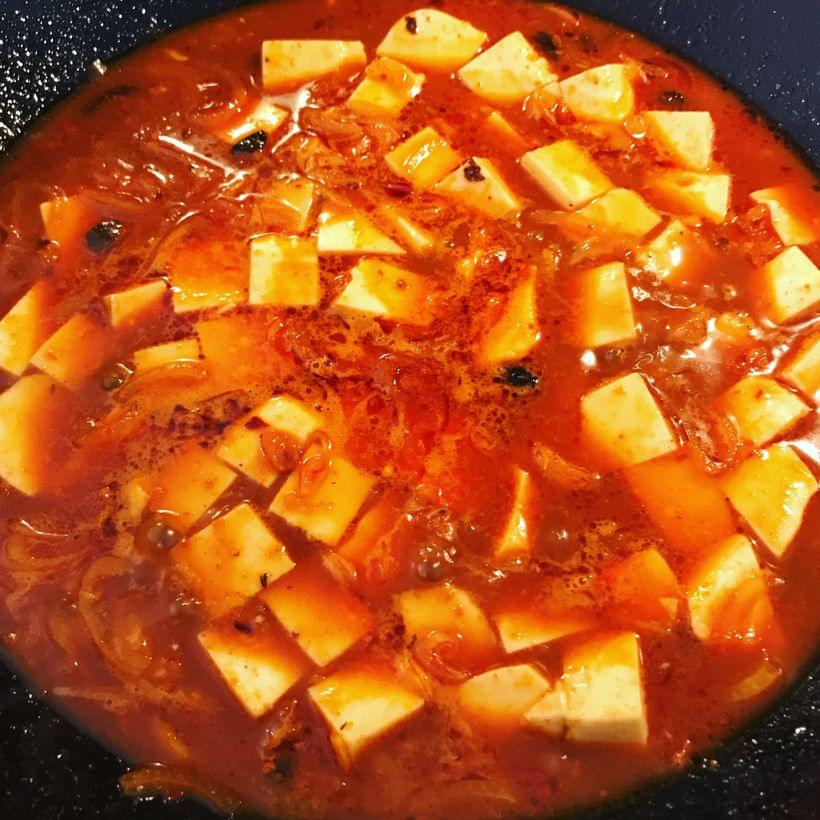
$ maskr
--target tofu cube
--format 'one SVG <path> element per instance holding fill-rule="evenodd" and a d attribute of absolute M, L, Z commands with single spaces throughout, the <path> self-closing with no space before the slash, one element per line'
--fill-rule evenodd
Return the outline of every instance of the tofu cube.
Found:
<path fill-rule="evenodd" d="M 776 444 L 746 460 L 724 479 L 724 490 L 731 504 L 776 558 L 782 558 L 800 528 L 806 507 L 818 488 L 818 484 L 812 473 L 792 448 L 786 444 Z"/>
<path fill-rule="evenodd" d="M 508 296 L 499 313 L 479 341 L 475 356 L 478 366 L 490 367 L 521 359 L 531 352 L 541 339 L 541 334 L 538 316 L 536 277 L 534 273 L 530 273 Z"/>
<path fill-rule="evenodd" d="M 290 396 L 284 395 L 273 397 L 247 415 L 230 426 L 215 453 L 233 468 L 265 487 L 271 486 L 280 473 L 276 470 L 262 450 L 261 440 L 264 431 L 271 430 L 283 433 L 300 445 L 304 445 L 308 438 L 322 424 L 319 415 L 302 402 Z"/>
<path fill-rule="evenodd" d="M 495 729 L 506 730 L 514 729 L 523 724 L 525 715 L 530 708 L 552 689 L 552 685 L 537 666 L 529 663 L 495 668 L 469 679 L 458 687 L 456 695 L 460 709 L 468 719 Z"/>
<path fill-rule="evenodd" d="M 397 117 L 406 106 L 421 92 L 425 79 L 423 74 L 415 72 L 400 62 L 389 57 L 379 57 L 365 68 L 365 76 L 347 100 L 347 106 L 357 114 L 382 117 Z"/>
<path fill-rule="evenodd" d="M 400 267 L 377 260 L 362 260 L 350 270 L 350 280 L 333 304 L 336 309 L 375 316 L 405 324 L 420 326 L 430 325 L 434 317 L 429 302 L 432 286 L 425 277 Z"/>
<path fill-rule="evenodd" d="M 396 206 L 389 204 L 384 204 L 377 209 L 376 213 L 379 218 L 390 227 L 395 237 L 399 239 L 416 254 L 424 255 L 432 252 L 436 246 L 436 241 L 433 235 L 427 230 L 411 220 Z"/>
<path fill-rule="evenodd" d="M 458 72 L 459 78 L 472 92 L 495 103 L 508 104 L 520 102 L 537 88 L 558 81 L 546 58 L 539 55 L 520 31 L 516 31 L 503 38 L 462 67 Z"/>
<path fill-rule="evenodd" d="M 254 134 L 262 132 L 270 136 L 279 130 L 290 118 L 290 111 L 268 99 L 260 99 L 239 122 L 218 132 L 218 136 L 226 143 L 234 145 Z"/>
<path fill-rule="evenodd" d="M 782 368 L 779 375 L 786 382 L 799 390 L 808 397 L 816 400 L 820 387 L 820 332 L 809 337 L 799 348 L 793 357 L 788 360 Z"/>
<path fill-rule="evenodd" d="M 597 626 L 597 621 L 592 614 L 579 611 L 546 612 L 538 608 L 525 609 L 518 606 L 514 608 L 506 608 L 495 615 L 494 620 L 504 651 L 510 654 L 554 642 L 568 636 L 589 630 Z"/>
<path fill-rule="evenodd" d="M 168 465 L 157 476 L 154 483 L 156 488 L 152 494 L 149 506 L 152 511 L 166 511 L 174 514 L 176 526 L 184 532 L 191 528 L 230 486 L 236 478 L 236 473 L 213 455 L 193 441 L 180 447 Z"/>
<path fill-rule="evenodd" d="M 269 624 L 252 622 L 249 626 L 252 631 L 238 630 L 234 624 L 235 618 L 228 616 L 208 626 L 199 636 L 199 642 L 218 671 L 228 688 L 251 717 L 258 718 L 272 709 L 276 704 L 310 669 L 310 663 L 293 644 L 285 639 Z"/>
<path fill-rule="evenodd" d="M 778 324 L 785 324 L 801 317 L 820 303 L 820 270 L 800 248 L 791 246 L 760 268 L 757 275 L 760 282 L 760 304 L 766 315 Z"/>
<path fill-rule="evenodd" d="M 614 262 L 581 272 L 576 276 L 574 297 L 571 301 L 571 319 L 574 329 L 573 337 L 576 344 L 583 348 L 595 348 L 610 345 L 627 345 L 637 340 L 638 334 L 633 312 L 631 294 L 624 263 Z"/>
<path fill-rule="evenodd" d="M 597 230 L 601 229 L 627 236 L 643 237 L 661 223 L 661 216 L 646 203 L 640 195 L 630 189 L 616 188 L 604 194 L 576 212 L 576 217 L 586 223 L 585 228 Z"/>
<path fill-rule="evenodd" d="M 461 157 L 450 146 L 446 139 L 439 134 L 433 127 L 428 126 L 399 144 L 385 156 L 385 161 L 389 169 L 398 176 L 411 182 L 414 187 L 424 190 L 432 187 L 462 162 Z"/>
<path fill-rule="evenodd" d="M 31 359 L 31 364 L 71 390 L 79 389 L 101 368 L 113 351 L 113 340 L 109 329 L 103 326 L 86 314 L 76 314 L 49 337 L 34 354 Z"/>
<path fill-rule="evenodd" d="M 811 244 L 820 240 L 820 197 L 814 196 L 809 199 L 806 191 L 796 185 L 784 185 L 755 191 L 750 194 L 753 201 L 768 207 L 772 225 L 784 246 Z"/>
<path fill-rule="evenodd" d="M 704 219 L 719 224 L 725 222 L 731 203 L 731 178 L 728 174 L 708 173 L 674 169 L 655 170 L 646 180 L 646 184 L 662 205 L 676 212 Z"/>
<path fill-rule="evenodd" d="M 316 241 L 308 238 L 267 235 L 250 240 L 251 250 L 249 295 L 250 304 L 257 305 L 261 304 L 283 306 L 314 306 L 318 304 L 321 296 L 318 255 Z"/>
<path fill-rule="evenodd" d="M 40 212 L 43 224 L 45 238 L 58 246 L 60 261 L 66 262 L 83 247 L 86 233 L 98 222 L 99 217 L 90 200 L 82 194 L 71 196 L 61 196 L 40 205 Z"/>
<path fill-rule="evenodd" d="M 433 637 L 437 642 L 443 633 L 450 637 L 451 646 L 457 645 L 456 652 L 469 663 L 486 663 L 493 657 L 497 644 L 496 637 L 484 613 L 469 593 L 451 584 L 443 584 L 435 587 L 410 589 L 395 597 L 395 607 L 403 619 L 406 638 L 415 643 L 423 643 Z"/>
<path fill-rule="evenodd" d="M 591 68 L 570 77 L 560 82 L 560 88 L 564 103 L 578 119 L 596 122 L 621 122 L 633 113 L 635 105 L 635 99 L 627 67 L 623 64 L 608 64 Z"/>
<path fill-rule="evenodd" d="M 698 283 L 710 274 L 715 261 L 715 256 L 698 234 L 678 220 L 671 220 L 659 235 L 637 253 L 637 261 L 646 271 L 662 282 L 676 288 L 685 288 Z"/>
<path fill-rule="evenodd" d="M 566 693 L 567 713 L 567 738 L 578 742 L 614 743 L 646 745 L 648 738 L 648 724 L 642 679 L 640 646 L 638 636 L 631 632 L 623 632 L 589 639 L 566 654 L 561 682 Z"/>
<path fill-rule="evenodd" d="M 164 305 L 168 288 L 167 283 L 162 279 L 155 279 L 149 282 L 103 296 L 103 300 L 107 308 L 111 325 L 116 329 L 131 327 L 139 324 L 152 314 L 160 311 Z"/>
<path fill-rule="evenodd" d="M 359 212 L 339 213 L 332 211 L 326 211 L 319 215 L 319 224 L 317 234 L 317 249 L 319 254 L 357 255 L 366 254 L 391 255 L 403 255 L 405 250 L 375 227 L 365 215 Z"/>
<path fill-rule="evenodd" d="M 634 372 L 610 381 L 585 394 L 581 400 L 582 432 L 584 440 L 605 462 L 616 468 L 632 466 L 670 453 L 679 448 L 677 438 L 641 374 Z"/>
<path fill-rule="evenodd" d="M 527 725 L 545 734 L 553 736 L 562 736 L 566 730 L 568 705 L 566 691 L 560 679 L 526 713 L 524 718 Z"/>
<path fill-rule="evenodd" d="M 495 558 L 500 560 L 531 555 L 533 547 L 532 540 L 534 536 L 533 520 L 536 512 L 537 490 L 530 473 L 516 466 L 515 471 L 512 504 L 508 512 L 504 527 L 493 548 Z"/>
<path fill-rule="evenodd" d="M 199 343 L 197 337 L 189 337 L 180 340 L 161 344 L 135 351 L 133 355 L 134 368 L 138 373 L 174 364 L 186 362 L 198 362 L 201 358 Z"/>
<path fill-rule="evenodd" d="M 496 110 L 492 110 L 483 121 L 482 127 L 495 142 L 499 137 L 504 141 L 502 147 L 511 153 L 518 155 L 532 147 L 532 143 L 523 137 L 503 114 Z"/>
<path fill-rule="evenodd" d="M 301 234 L 306 232 L 310 226 L 315 198 L 315 185 L 310 179 L 297 178 L 292 180 L 275 180 L 264 192 L 258 203 L 259 218 L 263 221 L 262 227 L 266 230 L 280 229 L 293 234 Z"/>
<path fill-rule="evenodd" d="M 634 553 L 605 572 L 605 581 L 616 618 L 639 629 L 669 631 L 678 619 L 682 594 L 677 578 L 665 559 L 657 549 L 649 548 Z"/>
<path fill-rule="evenodd" d="M 413 66 L 446 72 L 455 71 L 472 58 L 487 39 L 487 35 L 464 21 L 435 9 L 419 9 L 401 18 L 393 25 L 377 48 L 377 55 L 391 57 Z"/>
<path fill-rule="evenodd" d="M 765 376 L 747 376 L 730 388 L 720 399 L 720 404 L 733 422 L 742 440 L 758 446 L 768 443 L 786 432 L 810 412 L 810 408 L 797 395 L 781 385 L 775 380 Z"/>
<path fill-rule="evenodd" d="M 692 632 L 700 640 L 705 641 L 722 636 L 725 625 L 721 623 L 723 611 L 730 600 L 746 582 L 760 577 L 761 571 L 756 553 L 749 539 L 742 535 L 736 534 L 715 545 L 697 565 L 692 572 L 687 582 L 687 594 Z"/>
<path fill-rule="evenodd" d="M 343 654 L 367 635 L 373 627 L 373 619 L 367 606 L 336 582 L 325 572 L 301 563 L 297 568 L 288 573 L 262 591 L 259 596 L 306 655 L 319 666 L 325 666 Z"/>
<path fill-rule="evenodd" d="M 270 510 L 282 518 L 290 525 L 301 529 L 311 538 L 331 546 L 338 544 L 377 482 L 377 478 L 359 469 L 340 455 L 332 453 L 328 468 L 308 487 L 301 487 L 300 470 L 295 470 L 288 478 L 272 502 Z M 318 445 L 308 449 L 303 458 L 303 464 L 315 459 L 322 459 L 326 456 Z"/>
<path fill-rule="evenodd" d="M 38 373 L 22 377 L 0 395 L 0 477 L 17 490 L 29 496 L 38 494 L 45 488 L 57 465 L 52 462 L 48 448 L 44 446 L 53 425 L 59 421 L 71 394 L 47 375 Z"/>
<path fill-rule="evenodd" d="M 644 113 L 647 135 L 652 144 L 664 158 L 670 159 L 676 164 L 693 171 L 704 171 L 711 165 L 715 130 L 711 114 L 706 111 L 669 111 L 657 110 Z"/>
<path fill-rule="evenodd" d="M 611 181 L 578 144 L 570 140 L 562 140 L 530 151 L 521 157 L 521 168 L 561 207 L 567 210 L 576 210 L 615 187 Z"/>
<path fill-rule="evenodd" d="M 329 727 L 330 739 L 340 766 L 348 770 L 353 762 L 366 748 L 393 729 L 408 720 L 422 709 L 425 701 L 422 697 L 397 681 L 394 671 L 381 662 L 365 660 L 346 666 L 308 689 L 308 694 Z"/>
<path fill-rule="evenodd" d="M 172 550 L 173 561 L 189 588 L 205 606 L 211 617 L 217 617 L 240 605 L 293 568 L 294 564 L 283 546 L 273 535 L 262 520 L 247 503 L 243 503 L 216 519 Z"/>
<path fill-rule="evenodd" d="M 522 209 L 523 203 L 512 191 L 493 162 L 485 158 L 474 157 L 442 179 L 435 187 L 436 191 L 459 201 L 465 205 L 491 217 L 501 219 L 514 218 Z"/>
<path fill-rule="evenodd" d="M 262 87 L 269 92 L 279 92 L 293 89 L 327 75 L 343 71 L 351 72 L 365 65 L 366 57 L 363 43 L 359 41 L 327 40 L 269 40 L 262 43 Z"/>
<path fill-rule="evenodd" d="M 50 317 L 53 295 L 48 285 L 42 280 L 32 286 L 11 308 L 0 321 L 0 367 L 13 375 L 20 376 L 27 368 L 32 357 L 51 334 L 53 329 Z"/>
<path fill-rule="evenodd" d="M 672 455 L 635 465 L 625 470 L 625 476 L 631 490 L 638 498 L 649 517 L 669 544 L 682 552 L 695 555 L 702 551 L 704 544 L 714 543 L 734 533 L 736 529 L 734 517 L 718 478 L 708 474 L 697 459 L 684 449 Z"/>

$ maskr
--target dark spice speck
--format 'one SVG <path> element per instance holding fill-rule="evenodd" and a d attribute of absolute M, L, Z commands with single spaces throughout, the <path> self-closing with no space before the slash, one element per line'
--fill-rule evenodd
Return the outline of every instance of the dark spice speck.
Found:
<path fill-rule="evenodd" d="M 514 387 L 526 387 L 533 388 L 537 387 L 539 381 L 538 376 L 524 367 L 519 365 L 511 366 L 506 369 L 505 378 L 506 383 Z"/>
<path fill-rule="evenodd" d="M 537 48 L 545 55 L 553 59 L 557 59 L 560 52 L 560 48 L 558 40 L 555 36 L 547 32 L 539 31 L 533 36 L 533 40 Z"/>
<path fill-rule="evenodd" d="M 122 224 L 116 220 L 103 220 L 89 230 L 86 235 L 85 240 L 87 248 L 95 253 L 102 253 L 109 250 L 115 244 L 122 232 Z"/>
<path fill-rule="evenodd" d="M 685 96 L 679 91 L 672 89 L 661 91 L 658 98 L 662 104 L 671 106 L 684 107 L 687 103 Z"/>
<path fill-rule="evenodd" d="M 268 137 L 266 133 L 260 130 L 252 134 L 235 144 L 231 149 L 233 154 L 248 154 L 260 152 L 266 147 Z"/>
<path fill-rule="evenodd" d="M 408 32 L 415 35 L 417 32 L 417 19 L 413 15 L 404 17 L 406 28 Z"/>
<path fill-rule="evenodd" d="M 465 178 L 469 181 L 474 182 L 478 182 L 485 179 L 480 167 L 472 157 L 464 166 L 463 171 Z"/>
<path fill-rule="evenodd" d="M 245 622 L 237 620 L 238 621 L 234 621 L 234 628 L 238 631 L 245 634 L 252 634 L 254 630 L 252 625 Z"/>

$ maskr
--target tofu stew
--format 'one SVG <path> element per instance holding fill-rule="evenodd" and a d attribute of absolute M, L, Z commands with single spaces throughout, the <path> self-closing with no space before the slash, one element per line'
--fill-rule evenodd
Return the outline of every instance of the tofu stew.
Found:
<path fill-rule="evenodd" d="M 178 32 L 107 68 L 37 127 L 0 167 L 0 471 L 3 507 L 0 576 L 2 641 L 31 684 L 132 760 L 122 783 L 128 793 L 200 796 L 219 808 L 293 817 L 484 817 L 551 813 L 605 799 L 684 765 L 785 691 L 816 651 L 820 621 L 817 397 L 820 386 L 820 214 L 817 178 L 759 118 L 711 78 L 630 32 L 553 4 L 448 0 L 420 9 L 399 0 L 301 0 L 250 6 Z"/>

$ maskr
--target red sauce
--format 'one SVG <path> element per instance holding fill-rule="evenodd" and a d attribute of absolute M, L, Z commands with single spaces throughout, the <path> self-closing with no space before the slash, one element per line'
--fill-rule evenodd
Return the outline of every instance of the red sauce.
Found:
<path fill-rule="evenodd" d="M 128 777 L 131 789 L 203 794 L 225 809 L 238 803 L 276 816 L 492 816 L 552 812 L 601 800 L 686 764 L 693 753 L 719 741 L 785 689 L 817 647 L 818 539 L 816 395 L 788 374 L 817 335 L 817 302 L 778 320 L 763 297 L 760 269 L 787 249 L 767 206 L 750 198 L 752 191 L 787 185 L 782 204 L 810 234 L 799 246 L 809 268 L 819 263 L 817 179 L 753 112 L 702 72 L 628 31 L 555 5 L 451 0 L 439 8 L 487 33 L 489 45 L 519 29 L 547 58 L 559 81 L 601 64 L 625 65 L 636 103 L 622 122 L 589 122 L 551 92 L 499 106 L 471 92 L 451 73 L 423 67 L 424 88 L 397 117 L 354 114 L 343 103 L 364 75 L 357 64 L 271 98 L 288 110 L 289 123 L 262 136 L 252 128 L 233 144 L 216 135 L 243 122 L 262 95 L 261 42 L 292 37 L 363 41 L 369 62 L 389 28 L 415 9 L 405 3 L 303 0 L 247 7 L 173 34 L 112 66 L 43 121 L 0 167 L 0 300 L 5 314 L 37 281 L 46 283 L 39 332 L 47 336 L 77 314 L 83 324 L 65 349 L 3 376 L 4 391 L 40 370 L 61 374 L 18 419 L 17 433 L 0 431 L 0 473 L 8 479 L 8 449 L 27 488 L 3 481 L 0 625 L 7 649 L 36 687 L 137 764 L 163 764 Z M 315 234 L 317 211 L 357 209 L 410 252 L 389 259 L 411 273 L 393 291 L 426 294 L 402 320 L 338 308 L 360 254 L 319 253 L 319 301 L 310 307 L 248 304 L 249 241 L 299 231 L 277 185 L 298 176 L 314 183 L 314 202 L 303 236 Z M 629 237 L 563 210 L 518 163 L 524 152 L 565 139 L 576 142 L 616 186 L 640 193 L 660 222 Z M 417 189 L 388 168 L 383 157 L 402 141 L 432 124 L 460 156 L 489 159 L 518 199 L 513 218 L 487 216 L 454 197 Z M 646 132 L 649 111 L 710 111 L 716 132 L 709 174 L 729 174 L 732 191 L 725 219 L 700 218 L 658 192 L 654 175 L 676 164 Z M 349 760 L 312 697 L 327 677 L 376 665 L 419 707 Z M 608 658 L 597 642 L 617 634 L 640 647 L 639 686 L 646 719 L 646 740 L 603 742 L 614 718 L 589 743 L 590 712 L 579 701 L 572 658 Z M 583 432 L 583 396 L 630 373 L 638 373 L 672 453 L 626 467 Z M 216 559 L 186 573 L 181 557 L 204 528 L 246 501 L 296 567 L 261 572 L 252 596 Z M 280 697 L 251 716 L 222 678 L 198 637 L 217 618 L 234 642 L 284 644 L 298 680 Z M 465 682 L 490 670 L 525 664 L 570 703 L 556 734 L 537 730 L 523 712 L 504 724 L 492 696 L 479 716 L 466 705 Z M 589 349 L 587 331 L 615 308 L 592 309 L 580 275 L 605 263 L 623 263 L 637 336 Z M 766 484 L 772 516 L 742 515 L 730 480 L 761 451 L 788 454 L 794 493 L 790 507 Z M 747 538 L 757 562 L 692 633 L 704 561 L 737 534 Z M 445 589 L 467 593 L 485 627 L 411 631 L 399 595 Z M 535 284 L 538 339 L 519 355 L 488 359 L 486 339 L 528 276 Z M 232 430 L 262 431 L 251 456 L 271 481 L 239 471 L 204 481 L 204 509 L 179 512 Z M 316 501 L 342 463 L 366 486 L 337 539 L 299 522 L 332 507 Z M 513 610 L 583 622 L 569 634 L 508 653 L 498 635 L 499 615 Z M 172 288 L 130 325 L 115 327 L 104 296 L 146 282 L 169 282 Z M 271 395 L 298 399 L 322 432 L 302 436 L 253 415 Z M 644 250 L 674 217 L 689 226 L 671 279 L 654 272 Z M 725 392 L 748 374 L 770 377 L 790 398 L 790 419 L 772 423 L 762 381 L 732 412 Z M 430 235 L 434 248 L 415 250 L 377 206 L 391 204 Z M 134 351 L 193 337 L 194 351 L 152 369 Z M 295 591 L 311 598 L 302 627 L 289 626 L 280 599 Z M 525 483 L 522 520 L 510 519 L 517 477 Z M 481 184 L 487 171 L 472 161 L 462 171 L 469 184 Z M 485 118 L 500 110 L 515 133 L 494 131 Z M 62 213 L 43 222 L 39 205 L 64 198 Z M 769 432 L 755 440 L 748 415 L 760 411 Z M 511 554 L 499 550 L 508 524 L 518 532 Z M 794 529 L 787 537 L 760 531 L 775 521 Z M 342 652 L 328 649 L 347 628 L 353 636 Z M 232 535 L 232 561 L 251 540 Z M 628 696 L 609 683 L 602 690 L 623 705 Z M 183 455 L 197 464 L 173 472 Z M 331 638 L 310 636 L 326 622 Z"/>

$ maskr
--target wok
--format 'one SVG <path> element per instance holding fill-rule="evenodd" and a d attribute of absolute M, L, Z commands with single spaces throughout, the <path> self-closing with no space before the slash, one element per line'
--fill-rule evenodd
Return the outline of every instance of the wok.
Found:
<path fill-rule="evenodd" d="M 820 14 L 816 0 L 634 0 L 566 0 L 569 4 L 604 17 L 648 35 L 717 75 L 769 118 L 815 168 L 820 162 L 820 89 L 816 45 L 820 38 Z M 607 820 L 674 817 L 813 818 L 820 816 L 820 671 L 815 658 L 798 684 L 751 727 L 695 761 L 689 769 L 621 801 L 587 814 Z M 93 60 L 112 58 L 172 28 L 241 4 L 239 0 L 16 0 L 3 0 L 0 10 L 0 153 L 8 149 L 40 114 L 83 81 Z M 117 779 L 127 765 L 26 690 L 24 682 L 0 662 L 0 810 L 5 818 L 145 818 L 193 820 L 212 816 L 208 810 L 194 803 L 132 802 L 118 795 Z"/>

